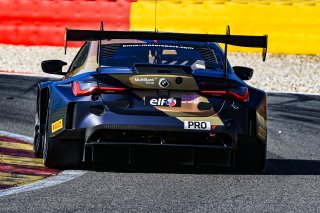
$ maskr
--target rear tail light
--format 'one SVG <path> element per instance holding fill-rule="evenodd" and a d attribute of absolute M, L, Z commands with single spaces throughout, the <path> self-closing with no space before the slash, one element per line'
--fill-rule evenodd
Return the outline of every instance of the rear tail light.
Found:
<path fill-rule="evenodd" d="M 239 88 L 234 88 L 226 90 L 201 90 L 201 93 L 204 94 L 208 95 L 223 96 L 232 98 L 239 101 L 248 102 L 249 100 L 249 95 L 248 88 L 246 87 L 241 87 Z"/>
<path fill-rule="evenodd" d="M 73 94 L 76 96 L 87 96 L 97 92 L 106 93 L 110 93 L 121 92 L 126 90 L 126 88 L 115 87 L 103 86 L 99 86 L 98 87 L 97 82 L 81 82 L 75 81 L 74 83 L 73 81 L 72 88 Z"/>

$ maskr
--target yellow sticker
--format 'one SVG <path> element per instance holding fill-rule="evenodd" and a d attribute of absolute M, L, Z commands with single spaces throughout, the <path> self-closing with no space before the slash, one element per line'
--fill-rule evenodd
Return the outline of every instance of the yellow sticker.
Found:
<path fill-rule="evenodd" d="M 52 133 L 53 133 L 63 128 L 63 124 L 62 119 L 61 119 L 53 123 L 52 124 Z"/>

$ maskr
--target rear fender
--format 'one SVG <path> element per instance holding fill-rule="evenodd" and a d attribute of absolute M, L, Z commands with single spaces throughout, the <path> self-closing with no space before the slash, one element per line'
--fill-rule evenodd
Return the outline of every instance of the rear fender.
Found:
<path fill-rule="evenodd" d="M 52 85 L 53 81 L 47 81 L 45 82 L 40 82 L 38 85 L 38 87 L 40 91 L 44 89 L 49 87 L 51 83 Z"/>

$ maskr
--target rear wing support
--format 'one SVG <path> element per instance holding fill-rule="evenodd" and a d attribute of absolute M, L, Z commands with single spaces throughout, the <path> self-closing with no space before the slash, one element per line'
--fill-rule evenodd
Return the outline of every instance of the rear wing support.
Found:
<path fill-rule="evenodd" d="M 227 52 L 228 54 L 227 47 L 227 43 L 225 43 L 225 52 L 224 57 L 225 55 L 224 60 L 224 72 L 226 78 L 228 76 L 227 65 Z M 230 29 L 229 25 L 227 25 L 226 32 L 226 36 L 230 36 Z"/>

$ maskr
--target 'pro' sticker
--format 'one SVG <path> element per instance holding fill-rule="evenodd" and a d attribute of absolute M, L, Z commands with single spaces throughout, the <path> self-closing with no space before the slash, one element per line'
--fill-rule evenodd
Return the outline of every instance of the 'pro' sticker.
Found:
<path fill-rule="evenodd" d="M 210 122 L 204 121 L 184 121 L 184 129 L 201 130 L 211 130 L 211 126 Z"/>
<path fill-rule="evenodd" d="M 62 119 L 61 119 L 57 121 L 53 123 L 52 122 L 51 128 L 52 126 L 52 133 L 53 133 L 63 128 L 63 124 Z"/>

